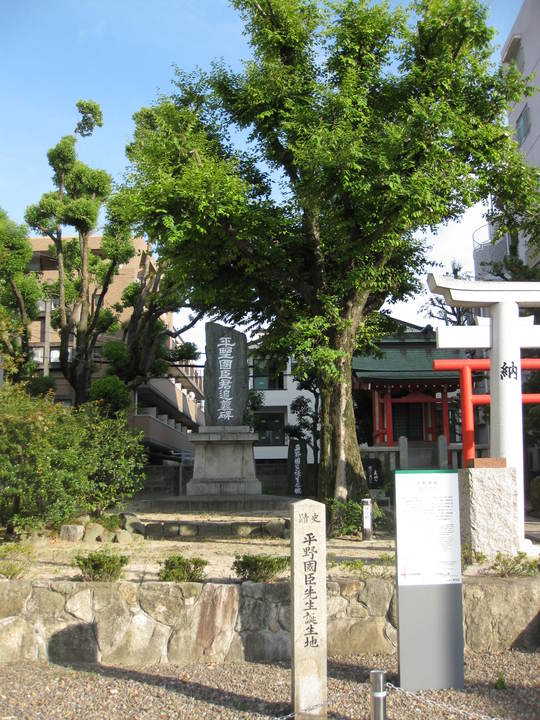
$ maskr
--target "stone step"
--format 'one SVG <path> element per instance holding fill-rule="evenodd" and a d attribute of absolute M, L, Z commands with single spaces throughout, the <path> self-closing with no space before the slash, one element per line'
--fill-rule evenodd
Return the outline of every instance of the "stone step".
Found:
<path fill-rule="evenodd" d="M 146 538 L 156 540 L 179 540 L 221 538 L 271 537 L 289 537 L 290 523 L 289 518 L 271 518 L 273 519 L 225 521 L 159 521 L 143 522 Z"/>
<path fill-rule="evenodd" d="M 213 496 L 209 495 L 201 496 L 194 495 L 190 496 L 174 496 L 133 500 L 128 506 L 129 511 L 137 513 L 151 512 L 166 513 L 179 513 L 193 511 L 200 511 L 237 512 L 248 511 L 263 512 L 267 510 L 274 510 L 283 511 L 285 516 L 289 516 L 289 504 L 300 499 L 294 497 L 271 495 Z"/>

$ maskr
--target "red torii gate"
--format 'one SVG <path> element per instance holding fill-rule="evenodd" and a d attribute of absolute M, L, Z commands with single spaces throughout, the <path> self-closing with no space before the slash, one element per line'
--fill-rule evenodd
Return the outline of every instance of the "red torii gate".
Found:
<path fill-rule="evenodd" d="M 460 381 L 462 421 L 463 466 L 467 466 L 467 461 L 475 459 L 474 420 L 474 405 L 490 404 L 491 398 L 489 394 L 472 394 L 472 371 L 486 371 L 490 369 L 490 359 L 472 359 L 464 358 L 462 359 L 439 359 L 433 360 L 433 370 L 438 371 L 459 371 Z M 521 363 L 522 370 L 540 370 L 540 358 L 522 358 Z M 540 403 L 540 394 L 522 394 L 522 402 L 527 404 Z"/>

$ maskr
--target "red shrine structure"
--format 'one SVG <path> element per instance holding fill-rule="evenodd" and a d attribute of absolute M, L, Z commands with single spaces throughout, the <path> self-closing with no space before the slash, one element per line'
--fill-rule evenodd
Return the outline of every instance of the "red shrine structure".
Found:
<path fill-rule="evenodd" d="M 382 338 L 378 345 L 381 352 L 380 357 L 366 356 L 354 356 L 353 361 L 353 385 L 357 411 L 359 442 L 372 446 L 396 446 L 399 436 L 406 436 L 409 442 L 410 467 L 430 467 L 429 458 L 435 460 L 438 435 L 444 435 L 448 443 L 461 441 L 461 423 L 459 403 L 452 397 L 460 385 L 460 373 L 458 367 L 435 371 L 433 361 L 460 361 L 466 359 L 465 352 L 460 350 L 437 349 L 435 332 L 431 326 L 423 327 L 399 321 L 397 332 Z"/>

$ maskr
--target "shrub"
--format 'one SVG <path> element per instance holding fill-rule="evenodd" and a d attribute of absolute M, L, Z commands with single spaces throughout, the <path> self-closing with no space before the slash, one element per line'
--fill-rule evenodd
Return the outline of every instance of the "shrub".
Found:
<path fill-rule="evenodd" d="M 290 565 L 290 558 L 281 556 L 256 555 L 245 554 L 241 556 L 237 555 L 232 567 L 237 577 L 244 581 L 248 580 L 255 582 L 268 582 L 275 578 L 275 576 L 284 571 Z"/>
<path fill-rule="evenodd" d="M 180 554 L 175 554 L 166 559 L 162 567 L 159 572 L 159 579 L 163 581 L 182 582 L 201 582 L 204 578 L 204 569 L 209 562 L 200 557 L 186 558 Z"/>
<path fill-rule="evenodd" d="M 363 509 L 361 504 L 350 500 L 346 502 L 342 502 L 337 500 L 330 500 L 328 503 L 329 517 L 329 536 L 357 535 L 361 535 L 363 524 Z"/>
<path fill-rule="evenodd" d="M 40 374 L 35 376 L 28 381 L 27 387 L 28 391 L 31 396 L 40 396 L 45 395 L 50 391 L 55 391 L 56 387 L 56 382 L 52 376 L 47 376 Z"/>
<path fill-rule="evenodd" d="M 328 501 L 327 505 L 329 514 L 329 535 L 334 536 L 361 535 L 363 526 L 363 509 L 362 504 L 352 500 L 344 502 L 332 499 Z M 374 502 L 372 504 L 372 524 L 375 529 L 388 525 L 388 519 L 384 511 Z"/>
<path fill-rule="evenodd" d="M 540 575 L 540 559 L 536 559 L 529 560 L 525 552 L 518 552 L 516 556 L 505 555 L 499 551 L 496 556 L 492 569 L 498 574 L 503 577 L 512 576 L 535 576 Z"/>
<path fill-rule="evenodd" d="M 494 688 L 498 690 L 505 690 L 507 689 L 507 685 L 504 673 L 501 670 L 498 674 L 498 676 L 497 680 L 494 685 Z"/>
<path fill-rule="evenodd" d="M 76 410 L 54 403 L 51 397 L 31 397 L 21 385 L 16 386 L 6 383 L 0 390 L 0 524 L 5 524 L 10 529 L 19 529 L 41 522 L 58 526 L 83 512 L 96 512 L 100 514 L 108 507 L 135 493 L 141 486 L 141 475 L 145 457 L 140 435 L 133 432 L 122 415 L 113 418 L 104 417 L 96 405 L 90 403 Z"/>
<path fill-rule="evenodd" d="M 23 575 L 25 568 L 23 564 L 19 562 L 10 560 L 0 560 L 0 576 L 4 577 L 7 579 L 15 579 L 19 578 Z"/>
<path fill-rule="evenodd" d="M 105 375 L 93 381 L 90 387 L 89 394 L 90 400 L 102 403 L 109 413 L 115 413 L 127 409 L 130 405 L 130 393 L 123 381 L 116 375 L 113 374 L 109 375 Z"/>
<path fill-rule="evenodd" d="M 84 581 L 111 581 L 118 580 L 121 575 L 122 569 L 129 561 L 128 556 L 121 556 L 108 551 L 96 551 L 90 553 L 86 556 L 79 555 L 75 556 L 74 563 L 82 572 Z"/>
<path fill-rule="evenodd" d="M 0 545 L 0 575 L 8 579 L 15 579 L 21 577 L 29 566 L 33 553 L 33 549 L 30 544 L 23 542 L 7 542 Z"/>
<path fill-rule="evenodd" d="M 361 535 L 363 524 L 363 509 L 362 504 L 352 500 L 347 500 L 345 503 L 340 500 L 329 500 L 327 504 L 329 515 L 328 532 L 331 537 L 342 535 Z M 389 523 L 389 519 L 384 511 L 374 502 L 371 507 L 371 519 L 373 526 L 376 530 L 383 527 L 387 527 Z"/>
<path fill-rule="evenodd" d="M 112 532 L 114 532 L 122 527 L 122 518 L 117 514 L 106 514 L 99 517 L 99 523 L 105 528 Z"/>

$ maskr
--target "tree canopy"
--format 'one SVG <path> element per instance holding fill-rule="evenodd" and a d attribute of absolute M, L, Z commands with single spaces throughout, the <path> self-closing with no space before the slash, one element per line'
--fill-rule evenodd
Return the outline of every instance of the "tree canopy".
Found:
<path fill-rule="evenodd" d="M 126 262 L 135 254 L 129 231 L 122 219 L 110 210 L 98 252 L 92 252 L 90 241 L 91 233 L 96 228 L 100 211 L 111 195 L 111 177 L 103 170 L 93 169 L 78 160 L 76 152 L 77 135 L 85 137 L 102 124 L 102 115 L 98 104 L 93 101 L 81 101 L 76 104 L 81 116 L 73 134 L 65 136 L 46 154 L 53 173 L 53 190 L 42 195 L 38 203 L 27 208 L 25 217 L 30 227 L 51 240 L 51 253 L 57 261 L 58 280 L 41 283 L 45 296 L 57 298 L 58 306 L 52 320 L 60 335 L 60 362 L 62 373 L 74 389 L 76 405 L 87 400 L 93 368 L 92 353 L 98 338 L 106 332 L 112 332 L 117 326 L 117 311 L 105 305 L 105 297 L 121 263 Z M 75 229 L 76 237 L 66 237 L 63 230 L 67 226 Z"/>
<path fill-rule="evenodd" d="M 191 306 L 230 321 L 246 321 L 265 328 L 261 347 L 295 355 L 298 374 L 314 372 L 321 392 L 321 495 L 345 496 L 366 486 L 356 440 L 351 392 L 351 356 L 359 344 L 372 341 L 378 325 L 373 315 L 387 299 L 398 300 L 416 289 L 426 250 L 422 232 L 459 217 L 471 205 L 492 196 L 495 202 L 490 216 L 502 233 L 520 227 L 536 240 L 538 233 L 538 172 L 526 166 L 505 120 L 506 109 L 531 89 L 514 66 L 504 70 L 491 64 L 493 31 L 486 26 L 487 8 L 477 0 L 414 0 L 407 10 L 365 0 L 232 0 L 243 19 L 253 54 L 238 73 L 217 61 L 210 70 L 188 75 L 178 70 L 175 95 L 137 113 L 135 135 L 127 151 L 131 166 L 124 191 L 133 199 L 139 223 L 152 238 L 162 260 L 183 283 Z"/>

